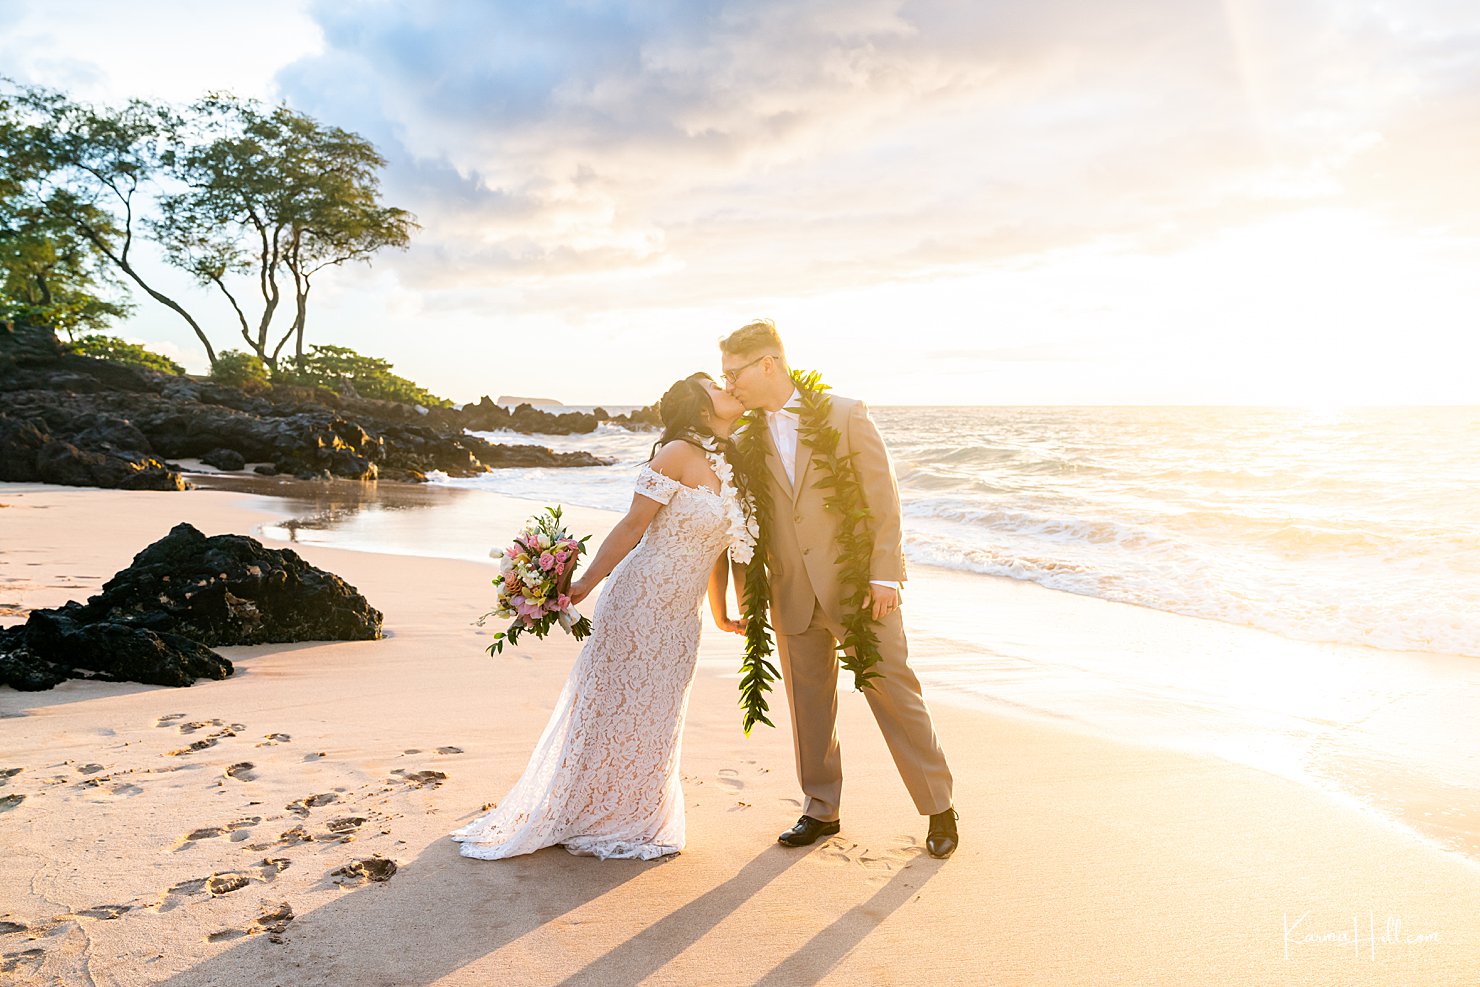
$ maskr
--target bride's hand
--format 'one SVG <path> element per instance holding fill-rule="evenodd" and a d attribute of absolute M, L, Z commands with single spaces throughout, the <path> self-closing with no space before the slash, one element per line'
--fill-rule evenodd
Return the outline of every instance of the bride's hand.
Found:
<path fill-rule="evenodd" d="M 574 580 L 571 585 L 568 593 L 572 606 L 577 605 L 583 601 L 591 592 L 594 586 L 588 585 L 584 578 Z"/>
<path fill-rule="evenodd" d="M 740 634 L 745 634 L 746 630 L 746 623 L 744 620 L 726 617 L 722 620 L 716 622 L 720 629 L 728 632 Z"/>

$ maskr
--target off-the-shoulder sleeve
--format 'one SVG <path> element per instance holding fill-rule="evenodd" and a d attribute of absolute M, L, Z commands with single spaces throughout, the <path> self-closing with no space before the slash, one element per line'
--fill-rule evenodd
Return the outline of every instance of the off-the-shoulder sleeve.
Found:
<path fill-rule="evenodd" d="M 666 505 L 681 488 L 683 484 L 644 465 L 638 475 L 635 485 L 635 492 L 658 502 Z"/>

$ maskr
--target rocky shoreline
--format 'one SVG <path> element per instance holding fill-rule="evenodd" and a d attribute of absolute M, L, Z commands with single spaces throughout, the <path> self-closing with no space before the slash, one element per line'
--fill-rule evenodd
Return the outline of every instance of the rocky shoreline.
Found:
<path fill-rule="evenodd" d="M 558 453 L 541 446 L 495 444 L 465 433 L 503 429 L 542 434 L 592 433 L 602 420 L 637 428 L 651 427 L 651 411 L 630 416 L 576 413 L 551 414 L 526 405 L 508 411 L 487 398 L 460 409 L 432 409 L 309 388 L 277 387 L 254 393 L 204 380 L 114 363 L 68 353 L 49 329 L 0 323 L 0 480 L 128 489 L 183 490 L 189 486 L 176 459 L 195 458 L 219 470 L 238 471 L 253 463 L 256 473 L 314 479 L 341 478 L 425 482 L 429 470 L 463 478 L 503 467 L 580 467 L 606 465 L 608 461 L 585 452 Z"/>

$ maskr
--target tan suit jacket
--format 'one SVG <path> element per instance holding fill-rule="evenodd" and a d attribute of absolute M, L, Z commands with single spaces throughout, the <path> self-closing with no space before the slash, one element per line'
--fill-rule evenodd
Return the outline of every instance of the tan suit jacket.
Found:
<path fill-rule="evenodd" d="M 812 451 L 799 436 L 795 469 L 796 484 L 789 483 L 768 428 L 766 439 L 773 521 L 767 544 L 772 593 L 772 624 L 779 635 L 804 632 L 812 618 L 814 597 L 831 620 L 841 622 L 843 589 L 838 554 L 838 519 L 823 506 L 831 490 L 815 486 L 822 474 L 812 466 Z M 907 578 L 902 543 L 899 493 L 892 466 L 882 440 L 862 401 L 833 395 L 828 424 L 839 432 L 838 456 L 853 453 L 864 500 L 871 514 L 870 525 L 874 541 L 870 567 L 870 579 L 902 582 Z"/>
<path fill-rule="evenodd" d="M 812 462 L 813 452 L 799 438 L 793 484 L 788 481 L 766 422 L 767 483 L 771 496 L 773 522 L 766 533 L 771 589 L 771 622 L 777 633 L 778 657 L 791 713 L 798 778 L 805 796 L 804 813 L 819 821 L 839 819 L 842 781 L 841 753 L 836 732 L 839 640 L 844 636 L 841 567 L 837 564 L 839 520 L 823 506 L 830 489 L 816 486 L 827 475 Z M 931 816 L 952 806 L 952 780 L 917 679 L 907 661 L 908 646 L 901 616 L 897 609 L 873 624 L 878 640 L 881 675 L 864 692 L 918 812 Z M 838 455 L 853 454 L 873 536 L 869 579 L 902 582 L 906 576 L 902 547 L 900 503 L 893 470 L 880 435 L 862 401 L 833 395 L 828 423 L 839 432 Z"/>

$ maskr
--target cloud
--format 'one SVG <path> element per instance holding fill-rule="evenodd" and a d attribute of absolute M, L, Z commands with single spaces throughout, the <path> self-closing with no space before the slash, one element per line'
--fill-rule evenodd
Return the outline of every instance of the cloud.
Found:
<path fill-rule="evenodd" d="M 623 304 L 654 290 L 685 303 L 832 289 L 849 283 L 1029 259 L 1064 248 L 1109 242 L 1131 250 L 1176 250 L 1212 232 L 1298 204 L 1362 193 L 1401 213 L 1426 197 L 1383 189 L 1360 177 L 1363 164 L 1386 157 L 1405 171 L 1425 168 L 1382 136 L 1403 103 L 1424 92 L 1474 93 L 1475 51 L 1425 37 L 1378 5 L 1362 13 L 1319 0 L 1272 6 L 1241 0 L 1206 6 L 1154 0 L 1130 6 L 1057 1 L 1014 5 L 813 0 L 801 3 L 620 4 L 598 3 L 314 6 L 326 49 L 281 71 L 279 89 L 296 105 L 372 136 L 392 159 L 387 191 L 402 196 L 426 227 L 411 254 L 390 262 L 415 289 L 520 286 L 532 299 L 577 308 L 598 299 Z M 1469 99 L 1445 100 L 1418 132 L 1429 136 L 1470 109 Z M 1475 141 L 1443 183 L 1458 193 Z M 1430 8 L 1435 22 L 1455 12 Z"/>

